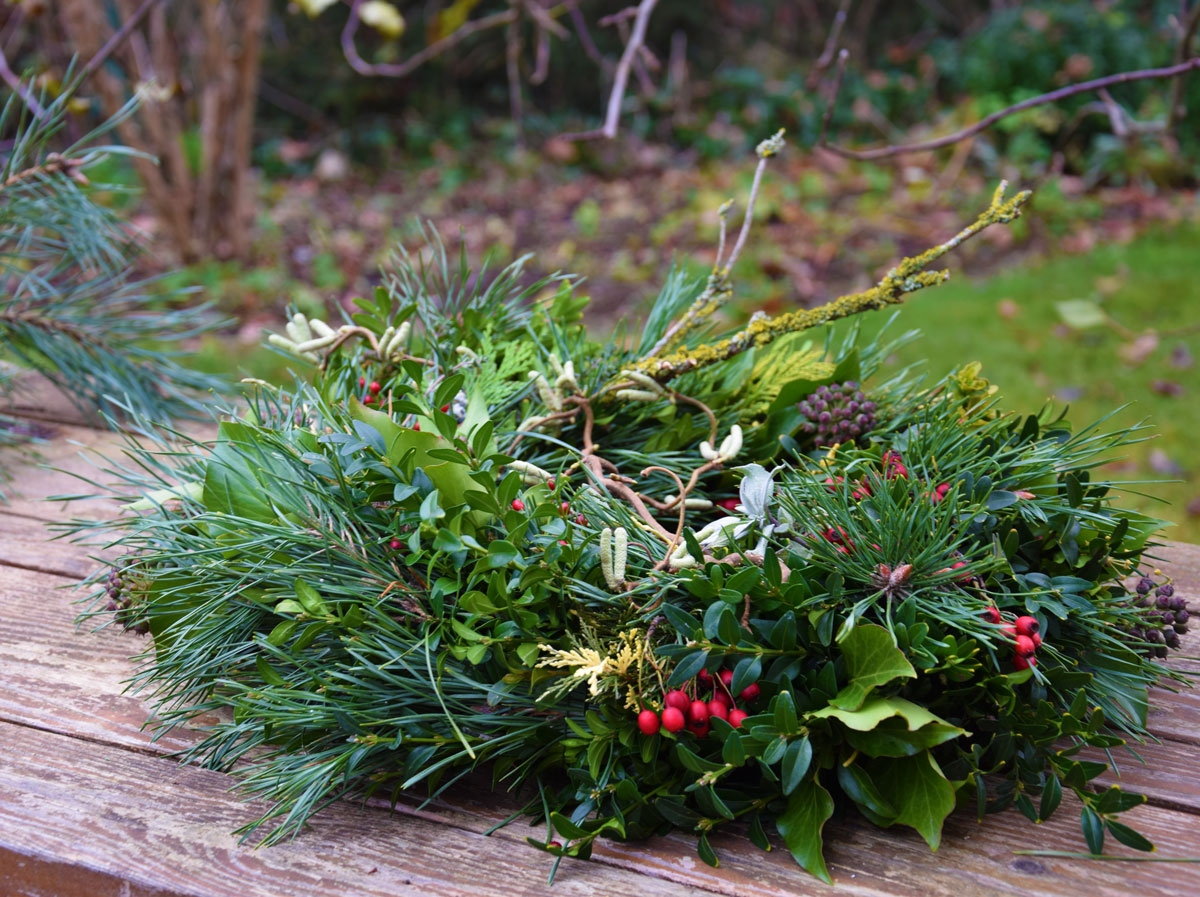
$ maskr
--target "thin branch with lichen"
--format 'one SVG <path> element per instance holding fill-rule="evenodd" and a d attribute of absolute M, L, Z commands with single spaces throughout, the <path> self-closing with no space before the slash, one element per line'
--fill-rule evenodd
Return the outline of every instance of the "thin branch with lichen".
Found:
<path fill-rule="evenodd" d="M 949 270 L 925 271 L 929 265 L 971 237 L 993 224 L 1010 222 L 1016 218 L 1031 195 L 1031 191 L 1021 191 L 1009 199 L 1004 199 L 1007 183 L 1001 182 L 988 207 L 976 220 L 948 240 L 915 257 L 904 259 L 887 273 L 877 285 L 866 291 L 841 297 L 817 308 L 792 312 L 772 318 L 766 317 L 753 320 L 740 332 L 718 342 L 680 351 L 659 359 L 652 353 L 633 368 L 662 383 L 682 374 L 728 359 L 751 348 L 764 346 L 783 335 L 802 331 L 863 312 L 901 303 L 905 295 L 943 282 L 949 278 Z M 711 314 L 718 306 L 709 300 L 706 311 L 697 311 L 697 315 Z"/>

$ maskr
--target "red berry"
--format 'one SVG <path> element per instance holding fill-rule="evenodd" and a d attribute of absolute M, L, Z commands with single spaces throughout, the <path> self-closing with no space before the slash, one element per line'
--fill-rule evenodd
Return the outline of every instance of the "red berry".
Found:
<path fill-rule="evenodd" d="M 381 384 L 377 381 L 372 381 L 368 387 L 369 391 L 373 394 L 379 393 L 382 388 Z"/>
<path fill-rule="evenodd" d="M 1016 618 L 1015 623 L 1016 630 L 1020 635 L 1027 636 L 1031 636 L 1039 631 L 1040 627 L 1038 620 L 1032 616 L 1024 615 Z"/>
<path fill-rule="evenodd" d="M 374 396 L 368 395 L 364 398 L 363 403 L 365 405 L 370 405 L 374 404 L 375 400 Z"/>
<path fill-rule="evenodd" d="M 690 706 L 691 702 L 687 694 L 681 690 L 674 690 L 669 692 L 665 696 L 664 701 L 665 707 L 673 707 L 682 711 L 687 710 Z"/>
<path fill-rule="evenodd" d="M 401 548 L 403 544 L 400 539 L 394 538 L 388 542 L 389 548 L 393 550 L 397 550 Z"/>
<path fill-rule="evenodd" d="M 521 511 L 525 510 L 525 505 L 523 501 L 519 499 L 514 499 L 511 504 L 512 509 L 517 511 Z"/>
<path fill-rule="evenodd" d="M 989 622 L 996 624 L 1000 624 L 1002 620 L 1001 614 L 997 608 L 991 605 L 982 612 L 982 616 Z"/>
<path fill-rule="evenodd" d="M 448 403 L 442 406 L 441 406 L 440 410 L 444 413 L 449 413 L 451 407 L 451 403 Z"/>
<path fill-rule="evenodd" d="M 722 684 L 728 689 L 733 679 L 733 671 L 726 669 L 721 671 L 719 675 Z"/>
<path fill-rule="evenodd" d="M 1015 639 L 1016 649 L 1017 656 L 1030 657 L 1036 652 L 1036 646 L 1033 640 L 1029 636 L 1023 635 L 1017 635 Z"/>
<path fill-rule="evenodd" d="M 588 526 L 588 519 L 582 514 L 578 514 L 575 521 L 579 526 Z"/>
<path fill-rule="evenodd" d="M 366 382 L 365 377 L 360 376 L 358 382 L 360 388 L 365 388 Z"/>
<path fill-rule="evenodd" d="M 1042 643 L 1042 637 L 1036 631 L 1029 636 L 1034 643 L 1035 647 L 1040 647 Z"/>
<path fill-rule="evenodd" d="M 707 669 L 702 668 L 697 677 L 702 687 L 710 687 L 713 681 L 712 676 Z"/>
<path fill-rule="evenodd" d="M 558 544 L 564 546 L 568 545 L 569 543 L 565 540 L 558 540 Z"/>
<path fill-rule="evenodd" d="M 675 733 L 680 731 L 686 726 L 686 720 L 683 711 L 674 706 L 666 706 L 661 715 L 662 727 L 669 732 Z"/>
<path fill-rule="evenodd" d="M 727 719 L 730 711 L 724 702 L 716 699 L 714 699 L 707 704 L 709 717 L 717 717 L 723 719 Z"/>
<path fill-rule="evenodd" d="M 728 711 L 733 707 L 732 700 L 723 690 L 716 690 L 711 700 L 723 704 Z"/>
<path fill-rule="evenodd" d="M 740 503 L 740 499 L 736 497 L 731 497 L 717 501 L 717 506 L 729 511 L 735 511 Z"/>
<path fill-rule="evenodd" d="M 740 692 L 740 699 L 747 702 L 753 702 L 759 698 L 761 691 L 760 686 L 756 683 L 752 683 Z"/>
<path fill-rule="evenodd" d="M 972 578 L 972 574 L 968 571 L 955 577 L 957 582 L 964 582 L 968 581 Z M 950 570 L 959 570 L 967 567 L 966 562 L 959 561 L 952 564 Z"/>
<path fill-rule="evenodd" d="M 547 848 L 557 849 L 561 849 L 562 843 L 556 840 L 552 840 L 547 843 Z"/>
<path fill-rule="evenodd" d="M 706 718 L 705 722 L 697 723 L 688 723 L 688 730 L 698 738 L 703 738 L 710 732 L 710 726 Z"/>
<path fill-rule="evenodd" d="M 838 485 L 844 482 L 844 478 L 840 476 L 835 477 L 827 477 L 824 482 L 830 492 L 836 492 Z"/>
<path fill-rule="evenodd" d="M 695 700 L 690 705 L 688 712 L 688 721 L 692 724 L 701 724 L 706 722 L 709 716 L 708 704 L 701 700 Z"/>
<path fill-rule="evenodd" d="M 547 486 L 550 490 L 554 490 L 556 488 L 555 483 L 555 478 L 550 478 L 547 482 Z"/>
<path fill-rule="evenodd" d="M 414 430 L 419 432 L 421 429 L 419 423 L 415 423 L 413 427 Z"/>
<path fill-rule="evenodd" d="M 739 709 L 731 710 L 727 721 L 735 728 L 740 728 L 747 715 L 745 712 Z"/>
<path fill-rule="evenodd" d="M 1011 638 L 1015 638 L 1017 634 L 1014 624 L 1008 623 L 1001 625 L 1000 630 Z"/>
<path fill-rule="evenodd" d="M 1036 658 L 1032 656 L 1025 657 L 1018 655 L 1014 659 L 1014 669 L 1021 670 L 1036 667 Z"/>
<path fill-rule="evenodd" d="M 565 516 L 569 513 L 570 509 L 569 502 L 563 501 L 560 506 L 560 515 Z"/>
<path fill-rule="evenodd" d="M 650 709 L 644 709 L 639 713 L 637 722 L 640 730 L 645 736 L 652 736 L 658 733 L 660 726 L 660 720 L 658 714 Z"/>

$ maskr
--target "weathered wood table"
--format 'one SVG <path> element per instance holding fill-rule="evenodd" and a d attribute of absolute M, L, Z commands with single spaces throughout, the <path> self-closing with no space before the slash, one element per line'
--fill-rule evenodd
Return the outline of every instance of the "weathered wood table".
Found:
<path fill-rule="evenodd" d="M 1083 850 L 1076 809 L 1067 801 L 1052 821 L 1035 828 L 1014 810 L 978 821 L 968 813 L 951 816 L 936 855 L 910 830 L 881 831 L 852 819 L 832 821 L 826 831 L 834 889 L 804 874 L 782 848 L 764 854 L 736 833 L 713 839 L 722 865 L 714 870 L 697 860 L 692 840 L 680 835 L 631 844 L 603 842 L 591 862 L 564 861 L 553 888 L 546 885 L 551 860 L 523 843 L 525 834 L 542 835 L 519 822 L 488 837 L 482 834 L 513 810 L 510 801 L 487 794 L 463 792 L 419 810 L 403 802 L 393 814 L 385 807 L 341 803 L 321 813 L 298 840 L 271 848 L 241 847 L 229 832 L 262 812 L 230 791 L 234 777 L 177 763 L 168 754 L 195 743 L 196 733 L 178 729 L 153 744 L 142 728 L 148 709 L 122 689 L 133 668 L 129 657 L 147 644 L 134 635 L 76 628 L 73 584 L 97 565 L 80 546 L 48 539 L 47 522 L 111 514 L 113 505 L 97 500 L 46 503 L 46 495 L 86 492 L 71 476 L 26 464 L 15 481 L 16 496 L 0 509 L 0 897 L 94 897 L 150 895 L 212 897 L 543 894 L 641 897 L 706 893 L 733 895 L 1027 895 L 1200 895 L 1200 864 L 1091 861 L 1017 855 L 1017 849 Z M 1154 772 L 1126 756 L 1120 765 L 1123 786 L 1147 794 L 1150 801 L 1126 817 L 1157 844 L 1159 857 L 1200 857 L 1200 692 L 1199 688 L 1179 694 L 1157 689 L 1149 728 L 1161 741 L 1138 748 Z M 50 422 L 56 437 L 42 448 L 42 462 L 69 471 L 93 471 L 79 445 L 114 456 L 120 438 L 88 427 L 62 403 L 40 390 L 17 404 L 20 414 Z M 1163 565 L 1195 604 L 1200 604 L 1200 548 L 1175 544 L 1167 548 Z M 1200 635 L 1190 633 L 1181 654 L 1200 655 Z M 1134 856 L 1109 838 L 1111 852 Z M 1172 663 L 1200 670 L 1196 660 Z"/>

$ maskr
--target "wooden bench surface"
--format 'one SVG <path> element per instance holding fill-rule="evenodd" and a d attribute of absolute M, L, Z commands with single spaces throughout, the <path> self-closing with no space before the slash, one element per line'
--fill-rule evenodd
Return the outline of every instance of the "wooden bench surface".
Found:
<path fill-rule="evenodd" d="M 177 728 L 154 742 L 143 729 L 148 707 L 122 690 L 135 665 L 129 657 L 149 644 L 135 635 L 75 627 L 74 583 L 99 563 L 77 544 L 51 538 L 45 524 L 70 517 L 98 517 L 112 513 L 113 503 L 94 499 L 48 504 L 46 496 L 88 492 L 68 474 L 26 464 L 8 490 L 11 502 L 0 506 L 0 897 L 254 897 L 537 894 L 648 897 L 705 893 L 761 897 L 804 894 L 885 895 L 1087 895 L 1200 895 L 1200 864 L 1095 861 L 1016 854 L 1018 849 L 1084 851 L 1076 807 L 1067 800 L 1052 821 L 1035 827 L 1013 810 L 978 821 L 970 813 L 951 816 L 936 855 L 909 830 L 881 831 L 858 819 L 835 819 L 825 830 L 834 889 L 800 871 L 781 844 L 764 854 L 736 831 L 712 839 L 722 865 L 710 869 L 695 856 L 693 839 L 680 834 L 632 843 L 600 842 L 592 862 L 564 861 L 552 888 L 545 884 L 552 860 L 524 844 L 525 835 L 545 835 L 519 821 L 487 837 L 484 833 L 516 808 L 508 797 L 466 790 L 422 808 L 410 800 L 395 808 L 344 802 L 323 811 L 299 839 L 267 849 L 240 845 L 229 832 L 263 812 L 233 792 L 236 777 L 177 763 L 169 754 L 196 742 L 196 732 Z M 1154 841 L 1162 858 L 1200 857 L 1200 689 L 1175 693 L 1157 689 L 1149 728 L 1160 741 L 1137 748 L 1151 767 L 1119 754 L 1121 785 L 1148 795 L 1148 803 L 1127 814 L 1127 820 Z M 79 447 L 117 458 L 122 437 L 96 430 L 41 383 L 17 403 L 22 414 L 52 423 L 57 435 L 41 447 L 42 463 L 88 475 L 95 471 Z M 1200 605 L 1200 547 L 1171 544 L 1162 565 L 1194 605 Z M 1200 634 L 1188 633 L 1178 667 L 1200 671 Z M 1110 853 L 1138 857 L 1109 838 Z"/>

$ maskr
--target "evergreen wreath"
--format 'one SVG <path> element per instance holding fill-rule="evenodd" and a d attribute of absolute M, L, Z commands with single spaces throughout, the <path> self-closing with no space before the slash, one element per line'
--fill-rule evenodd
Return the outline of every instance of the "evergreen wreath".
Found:
<path fill-rule="evenodd" d="M 1141 438 L 1142 429 L 1073 428 L 1049 407 L 1026 417 L 1005 411 L 977 364 L 967 364 L 929 385 L 909 369 L 886 377 L 881 366 L 896 344 L 827 323 L 887 306 L 948 276 L 928 266 L 977 231 L 1015 218 L 1030 194 L 996 195 L 978 219 L 946 242 L 899 264 L 870 290 L 721 333 L 717 313 L 732 295 L 730 271 L 746 240 L 762 170 L 782 140 L 765 140 L 741 231 L 726 255 L 724 206 L 718 261 L 705 281 L 673 270 L 646 321 L 596 342 L 579 322 L 587 300 L 568 275 L 527 282 L 521 260 L 492 277 L 451 260 L 434 235 L 418 259 L 399 252 L 375 295 L 338 327 L 296 313 L 271 344 L 312 367 L 294 388 L 252 382 L 248 409 L 230 413 L 211 446 L 166 433 L 158 445 L 131 447 L 139 464 L 113 471 L 138 497 L 118 520 L 74 525 L 128 551 L 112 569 L 96 574 L 93 610 L 153 633 L 133 685 L 151 697 L 161 728 L 218 712 L 186 759 L 241 773 L 247 793 L 271 800 L 271 811 L 244 828 L 271 842 L 296 834 L 321 806 L 346 795 L 438 794 L 480 769 L 496 789 L 518 791 L 547 833 L 528 842 L 556 857 L 588 858 L 596 838 L 640 838 L 675 828 L 696 833 L 700 858 L 716 865 L 710 832 L 739 820 L 763 849 L 773 827 L 801 866 L 828 882 L 821 829 L 839 806 L 880 826 L 909 825 L 936 849 L 945 817 L 958 805 L 1050 818 L 1067 790 L 1079 797 L 1088 850 L 1100 854 L 1106 835 L 1141 850 L 1152 846 L 1118 817 L 1144 797 L 1091 784 L 1108 766 L 1078 754 L 1146 738 L 1147 688 L 1183 676 L 1160 663 L 1186 629 L 1189 610 L 1145 560 L 1159 522 L 1113 504 L 1118 486 L 1094 474 L 1115 449 Z"/>

